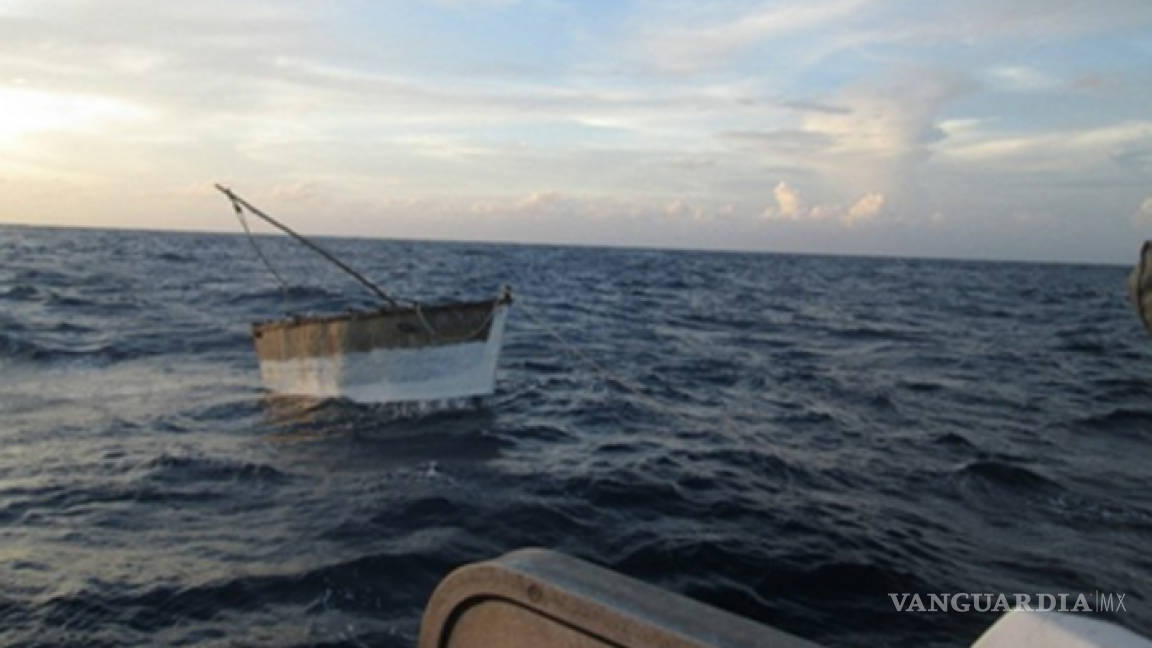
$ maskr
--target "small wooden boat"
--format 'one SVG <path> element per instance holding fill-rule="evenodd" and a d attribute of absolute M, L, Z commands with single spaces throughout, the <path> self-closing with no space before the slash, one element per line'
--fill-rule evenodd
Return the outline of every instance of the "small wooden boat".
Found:
<path fill-rule="evenodd" d="M 322 397 L 344 397 L 363 402 L 396 402 L 449 399 L 492 394 L 507 308 L 511 300 L 506 291 L 495 299 L 409 308 L 388 308 L 337 315 L 306 317 L 254 323 L 252 331 L 263 383 L 274 392 Z"/>
<path fill-rule="evenodd" d="M 383 403 L 448 400 L 492 395 L 507 311 L 512 299 L 507 285 L 493 299 L 428 305 L 409 300 L 405 306 L 332 255 L 243 200 L 226 187 L 216 187 L 230 199 L 247 232 L 244 209 L 266 220 L 349 273 L 385 302 L 381 308 L 330 315 L 296 317 L 253 323 L 252 332 L 263 383 L 274 393 L 320 397 L 343 397 L 362 402 Z"/>

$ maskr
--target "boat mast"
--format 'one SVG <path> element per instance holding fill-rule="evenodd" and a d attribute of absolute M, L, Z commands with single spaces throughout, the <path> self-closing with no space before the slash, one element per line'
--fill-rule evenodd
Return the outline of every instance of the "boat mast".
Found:
<path fill-rule="evenodd" d="M 263 212 L 238 196 L 229 188 L 217 183 L 214 187 L 229 198 L 237 212 L 244 209 L 261 218 L 270 224 L 286 233 L 302 244 L 332 263 L 354 278 L 377 296 L 393 307 L 399 308 L 400 304 L 397 300 L 387 294 L 383 290 L 324 249 Z"/>

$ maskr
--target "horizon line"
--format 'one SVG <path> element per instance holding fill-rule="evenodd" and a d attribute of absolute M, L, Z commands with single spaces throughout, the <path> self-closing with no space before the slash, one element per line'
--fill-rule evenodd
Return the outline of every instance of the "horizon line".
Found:
<path fill-rule="evenodd" d="M 922 256 L 878 253 L 841 253 L 810 251 L 788 251 L 723 247 L 707 248 L 629 244 L 575 242 L 523 241 L 480 239 L 420 238 L 392 236 L 341 234 L 301 234 L 309 238 L 352 239 L 405 242 L 557 247 L 620 250 L 655 251 L 687 253 L 750 254 L 839 258 L 885 259 L 919 261 L 940 261 L 1043 265 L 1128 267 L 1135 263 L 1083 260 L 1065 260 L 987 257 Z M 0 221 L 0 227 L 9 227 L 33 229 L 104 231 L 186 234 L 210 234 L 226 236 L 246 236 L 244 231 L 205 229 L 155 228 L 109 225 L 94 226 Z M 282 232 L 252 232 L 251 236 L 290 237 Z"/>

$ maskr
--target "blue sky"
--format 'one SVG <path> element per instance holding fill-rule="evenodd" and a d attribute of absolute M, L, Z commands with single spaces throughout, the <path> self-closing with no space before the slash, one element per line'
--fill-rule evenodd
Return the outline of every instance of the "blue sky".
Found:
<path fill-rule="evenodd" d="M 1144 0 L 977 0 L 933 3 L 886 0 L 816 0 L 811 2 L 478 0 L 390 2 L 234 2 L 160 3 L 141 0 L 0 0 L 0 221 L 72 225 L 230 230 L 234 222 L 210 184 L 219 180 L 306 232 L 370 236 L 533 241 L 818 252 L 1128 262 L 1152 229 L 1152 4 Z"/>

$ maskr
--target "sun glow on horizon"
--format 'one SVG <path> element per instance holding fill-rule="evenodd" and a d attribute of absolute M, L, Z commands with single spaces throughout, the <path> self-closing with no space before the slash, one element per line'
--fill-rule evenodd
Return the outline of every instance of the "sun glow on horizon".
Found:
<path fill-rule="evenodd" d="M 10 146 L 28 142 L 29 137 L 41 132 L 65 131 L 98 132 L 118 123 L 140 119 L 148 115 L 147 111 L 121 100 L 108 97 L 71 93 L 48 92 L 18 85 L 0 88 L 0 145 Z"/>

